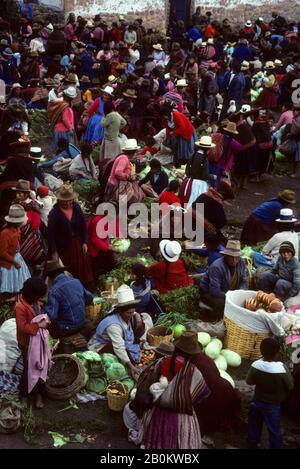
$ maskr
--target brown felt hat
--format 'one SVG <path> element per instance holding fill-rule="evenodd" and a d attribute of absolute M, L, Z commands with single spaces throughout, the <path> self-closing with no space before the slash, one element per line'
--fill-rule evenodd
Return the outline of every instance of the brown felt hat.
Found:
<path fill-rule="evenodd" d="M 184 352 L 184 353 L 192 355 L 197 354 L 201 352 L 201 348 L 198 342 L 198 337 L 197 333 L 192 331 L 187 331 L 189 332 L 185 332 L 174 342 L 175 348 L 176 348 Z"/>

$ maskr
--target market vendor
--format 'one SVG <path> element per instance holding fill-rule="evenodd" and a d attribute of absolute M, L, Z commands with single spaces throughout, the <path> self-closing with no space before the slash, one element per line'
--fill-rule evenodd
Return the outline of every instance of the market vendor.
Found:
<path fill-rule="evenodd" d="M 240 242 L 236 240 L 228 240 L 226 247 L 221 253 L 225 256 L 218 259 L 210 265 L 208 271 L 202 279 L 200 283 L 200 296 L 203 303 L 212 308 L 210 320 L 215 320 L 220 319 L 223 317 L 226 293 L 230 290 L 248 290 L 248 283 L 246 267 L 241 255 L 241 251 Z"/>
<path fill-rule="evenodd" d="M 241 240 L 244 244 L 252 246 L 262 241 L 266 241 L 277 232 L 276 227 L 275 220 L 279 218 L 281 210 L 295 203 L 295 192 L 291 190 L 287 189 L 280 192 L 277 197 L 267 201 L 255 208 L 244 224 L 241 236 Z"/>
<path fill-rule="evenodd" d="M 135 311 L 135 306 L 141 300 L 136 300 L 132 289 L 126 285 L 122 285 L 117 291 L 117 303 L 111 312 L 102 319 L 97 327 L 95 341 L 97 350 L 100 354 L 105 353 L 114 353 L 122 363 L 128 366 L 132 374 L 140 372 L 136 365 L 140 362 L 141 355 L 140 341 L 144 335 L 147 327 L 153 326 L 150 316 L 146 314 L 142 316 Z"/>

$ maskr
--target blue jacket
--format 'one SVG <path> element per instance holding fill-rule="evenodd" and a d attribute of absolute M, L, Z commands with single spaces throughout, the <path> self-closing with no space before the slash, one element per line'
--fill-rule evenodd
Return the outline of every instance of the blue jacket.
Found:
<path fill-rule="evenodd" d="M 89 77 L 89 78 L 91 81 L 94 77 L 94 73 L 93 68 L 94 62 L 92 58 L 88 52 L 86 51 L 84 51 L 81 57 L 81 63 L 79 73 L 80 77 L 84 76 L 84 75 Z"/>
<path fill-rule="evenodd" d="M 253 54 L 251 48 L 245 44 L 238 44 L 235 48 L 233 54 L 232 53 L 232 58 L 236 59 L 239 63 L 242 63 L 244 61 L 249 61 L 253 60 Z"/>
<path fill-rule="evenodd" d="M 208 293 L 212 296 L 216 298 L 225 298 L 225 295 L 229 290 L 231 278 L 231 272 L 229 267 L 226 263 L 224 258 L 220 258 L 211 264 L 207 272 L 200 282 L 200 296 L 201 292 Z M 248 288 L 247 270 L 243 259 L 241 257 L 236 268 L 238 277 L 238 284 L 236 289 L 247 290 Z"/>
<path fill-rule="evenodd" d="M 226 97 L 228 101 L 233 100 L 235 101 L 237 108 L 238 109 L 239 109 L 242 103 L 242 101 L 246 84 L 244 75 L 241 73 L 235 74 L 235 75 L 231 81 L 230 82 L 231 76 L 231 72 L 226 72 L 224 78 L 224 89 L 226 93 Z"/>
<path fill-rule="evenodd" d="M 193 42 L 196 42 L 197 40 L 202 38 L 202 35 L 198 29 L 194 26 L 195 27 L 190 28 L 188 32 L 188 34 L 189 38 L 193 40 Z"/>
<path fill-rule="evenodd" d="M 43 313 L 48 315 L 52 322 L 56 323 L 63 336 L 72 331 L 76 331 L 83 327 L 86 321 L 85 310 L 86 305 L 91 304 L 93 300 L 93 294 L 86 290 L 79 280 L 72 277 L 69 277 L 62 273 L 56 277 L 49 292 L 47 304 L 43 307 Z"/>
<path fill-rule="evenodd" d="M 263 223 L 265 224 L 272 223 L 280 216 L 280 210 L 284 208 L 284 205 L 276 198 L 270 200 L 263 203 L 259 206 L 253 210 L 252 214 L 257 218 Z"/>

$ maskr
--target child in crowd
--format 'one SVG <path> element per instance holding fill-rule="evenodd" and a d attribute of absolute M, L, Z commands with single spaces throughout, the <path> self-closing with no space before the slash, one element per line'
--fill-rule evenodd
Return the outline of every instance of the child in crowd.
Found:
<path fill-rule="evenodd" d="M 41 207 L 40 212 L 42 225 L 47 228 L 48 222 L 48 216 L 55 202 L 55 197 L 50 195 L 49 194 L 49 190 L 47 186 L 41 186 L 37 187 L 37 199 L 40 204 Z"/>
<path fill-rule="evenodd" d="M 263 358 L 256 361 L 252 364 L 246 378 L 246 383 L 250 385 L 255 385 L 255 394 L 250 404 L 248 418 L 248 443 L 251 448 L 257 448 L 261 438 L 262 428 L 264 423 L 266 424 L 269 434 L 270 449 L 281 449 L 283 445 L 280 424 L 280 417 L 281 403 L 286 399 L 288 392 L 293 389 L 293 379 L 291 374 L 287 368 L 281 361 L 277 361 L 277 356 L 280 349 L 279 343 L 276 339 L 269 337 L 262 341 L 260 348 Z"/>
<path fill-rule="evenodd" d="M 141 427 L 143 414 L 152 407 L 153 403 L 153 395 L 149 392 L 145 392 L 143 393 L 137 393 L 135 399 L 126 404 L 123 411 L 123 420 L 125 425 L 128 430 L 128 441 L 133 443 L 137 445 L 138 441 L 139 431 Z"/>
<path fill-rule="evenodd" d="M 21 379 L 20 388 L 23 403 L 26 407 L 28 395 L 35 397 L 35 406 L 40 409 L 44 406 L 42 397 L 45 391 L 44 384 L 40 379 L 36 380 L 37 371 L 35 367 L 31 367 L 31 361 L 28 353 L 30 345 L 30 338 L 38 334 L 39 328 L 44 329 L 48 329 L 49 321 L 42 317 L 40 322 L 33 321 L 35 317 L 41 315 L 39 301 L 46 294 L 47 288 L 43 280 L 37 277 L 31 277 L 25 282 L 22 290 L 22 294 L 14 309 L 16 318 L 17 334 L 17 339 L 19 347 L 22 353 L 24 367 L 23 374 Z M 46 371 L 39 367 L 39 373 L 43 371 L 48 372 L 49 361 L 46 358 L 43 365 L 48 367 Z M 29 391 L 32 380 L 36 383 L 32 390 Z"/>
<path fill-rule="evenodd" d="M 159 201 L 160 204 L 165 203 L 169 205 L 177 205 L 181 206 L 181 202 L 177 194 L 178 194 L 180 185 L 179 181 L 177 179 L 173 179 L 175 180 L 170 181 L 168 187 L 160 194 Z"/>
<path fill-rule="evenodd" d="M 19 205 L 15 204 L 10 207 L 8 216 L 5 217 L 6 224 L 0 233 L 0 293 L 11 293 L 9 294 L 19 293 L 22 288 L 24 283 L 30 276 L 29 270 L 22 256 L 19 251 L 20 232 L 20 228 L 27 220 L 26 214 L 24 208 Z"/>
<path fill-rule="evenodd" d="M 300 264 L 298 260 L 295 256 L 295 247 L 291 242 L 285 241 L 280 245 L 279 252 L 279 256 L 274 268 L 273 268 L 271 272 L 267 272 L 262 274 L 258 282 L 258 287 L 259 289 L 269 293 L 274 292 L 277 297 L 284 301 L 286 298 L 297 296 L 300 291 Z"/>

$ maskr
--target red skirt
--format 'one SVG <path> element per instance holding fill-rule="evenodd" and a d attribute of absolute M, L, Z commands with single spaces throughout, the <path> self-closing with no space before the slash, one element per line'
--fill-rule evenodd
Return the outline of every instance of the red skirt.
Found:
<path fill-rule="evenodd" d="M 244 244 L 252 246 L 256 245 L 257 243 L 269 240 L 277 231 L 274 223 L 263 223 L 257 218 L 252 214 L 251 214 L 246 221 L 243 228 L 241 235 L 241 240 Z"/>
<path fill-rule="evenodd" d="M 73 277 L 78 279 L 86 286 L 93 281 L 93 274 L 90 256 L 88 254 L 84 254 L 81 243 L 77 238 L 73 237 L 71 244 L 67 249 L 58 249 L 58 253 L 60 258 L 67 270 L 71 273 Z"/>
<path fill-rule="evenodd" d="M 261 95 L 258 100 L 258 104 L 262 107 L 267 109 L 271 109 L 276 108 L 277 104 L 277 93 L 275 92 L 271 89 L 264 88 Z"/>

